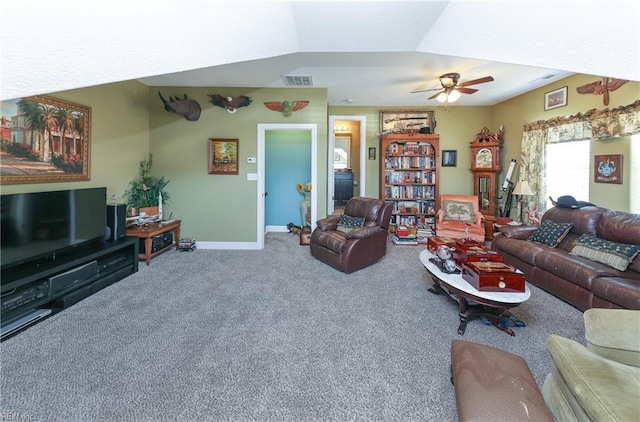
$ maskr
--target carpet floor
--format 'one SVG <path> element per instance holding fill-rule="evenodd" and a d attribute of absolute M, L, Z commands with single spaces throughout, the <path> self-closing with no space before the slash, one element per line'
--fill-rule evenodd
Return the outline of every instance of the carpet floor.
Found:
<path fill-rule="evenodd" d="M 456 421 L 455 396 L 450 380 L 450 343 L 458 338 L 490 345 L 524 356 L 540 386 L 552 366 L 544 342 L 551 332 L 584 343 L 582 312 L 531 285 L 532 297 L 513 311 L 527 326 L 514 328 L 515 338 L 477 319 L 470 321 L 464 336 L 457 335 L 457 307 L 451 302 L 426 290 L 432 285 L 418 257 L 422 247 L 389 245 L 387 256 L 377 264 L 348 275 L 335 270 L 310 256 L 308 247 L 299 245 L 298 238 L 288 233 L 268 233 L 263 251 L 196 250 L 192 252 L 170 251 L 154 259 L 149 267 L 141 263 L 140 271 L 1 343 L 1 413 L 5 417 L 27 417 L 34 421 L 332 421 L 357 420 L 392 421 Z"/>

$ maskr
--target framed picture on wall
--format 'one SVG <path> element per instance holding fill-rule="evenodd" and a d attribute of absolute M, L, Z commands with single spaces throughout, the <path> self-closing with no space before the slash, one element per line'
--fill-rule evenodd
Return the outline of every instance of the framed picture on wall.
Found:
<path fill-rule="evenodd" d="M 617 155 L 594 155 L 594 182 L 599 183 L 622 184 L 623 157 L 622 153 Z"/>
<path fill-rule="evenodd" d="M 209 138 L 208 159 L 208 173 L 211 174 L 237 175 L 239 172 L 238 154 L 239 146 L 239 139 L 217 139 Z"/>
<path fill-rule="evenodd" d="M 434 111 L 400 110 L 396 111 L 380 110 L 380 133 L 423 133 L 427 134 L 434 133 L 436 124 Z"/>
<path fill-rule="evenodd" d="M 545 93 L 544 102 L 544 111 L 549 110 L 568 105 L 567 104 L 567 94 L 568 96 L 567 86 Z"/>
<path fill-rule="evenodd" d="M 81 181 L 90 181 L 91 108 L 46 96 L 34 96 L 8 101 L 2 101 L 3 116 L 10 120 L 11 124 L 8 129 L 3 125 L 1 134 L 3 155 L 0 170 L 0 185 L 15 184 Z"/>
<path fill-rule="evenodd" d="M 442 157 L 442 167 L 456 167 L 457 165 L 457 150 L 443 150 Z"/>

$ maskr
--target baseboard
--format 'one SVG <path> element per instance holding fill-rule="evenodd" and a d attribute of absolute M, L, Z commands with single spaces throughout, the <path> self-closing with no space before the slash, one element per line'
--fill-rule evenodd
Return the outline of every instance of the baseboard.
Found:
<path fill-rule="evenodd" d="M 209 242 L 197 241 L 197 249 L 209 249 L 232 250 L 260 250 L 259 246 L 257 242 Z"/>

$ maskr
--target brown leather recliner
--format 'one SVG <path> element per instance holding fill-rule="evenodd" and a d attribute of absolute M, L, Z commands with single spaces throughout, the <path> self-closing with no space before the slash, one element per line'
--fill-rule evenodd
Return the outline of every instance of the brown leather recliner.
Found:
<path fill-rule="evenodd" d="M 364 226 L 351 229 L 348 233 L 337 229 L 340 219 L 340 215 L 334 215 L 318 221 L 316 229 L 312 233 L 310 241 L 310 249 L 312 256 L 328 264 L 338 270 L 346 273 L 350 273 L 375 263 L 385 255 L 388 241 L 388 227 L 393 206 L 380 199 L 357 197 L 352 197 L 345 206 L 344 215 L 354 217 L 364 218 Z"/>

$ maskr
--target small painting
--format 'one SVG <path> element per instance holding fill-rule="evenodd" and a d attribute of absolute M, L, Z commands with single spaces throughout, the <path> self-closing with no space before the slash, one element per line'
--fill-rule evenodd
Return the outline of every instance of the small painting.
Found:
<path fill-rule="evenodd" d="M 237 175 L 239 171 L 238 155 L 239 143 L 239 139 L 215 139 L 209 138 L 208 163 L 208 173 L 211 174 Z"/>
<path fill-rule="evenodd" d="M 617 155 L 594 155 L 594 182 L 599 183 L 622 184 L 623 154 Z"/>
<path fill-rule="evenodd" d="M 368 150 L 368 159 L 371 160 L 375 160 L 376 158 L 376 148 L 374 147 L 369 147 Z"/>
<path fill-rule="evenodd" d="M 442 166 L 445 167 L 456 167 L 457 165 L 457 150 L 443 150 L 442 159 Z"/>
<path fill-rule="evenodd" d="M 1 102 L 2 125 L 0 129 L 1 146 L 0 173 L 0 185 L 35 183 L 82 181 L 90 180 L 91 108 L 46 96 L 34 96 Z"/>
<path fill-rule="evenodd" d="M 567 86 L 545 93 L 545 108 L 544 106 L 545 111 L 568 105 L 567 104 Z"/>

